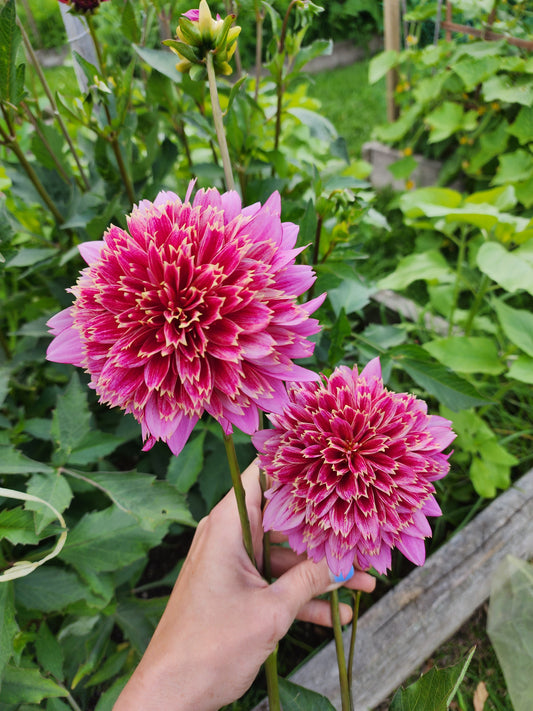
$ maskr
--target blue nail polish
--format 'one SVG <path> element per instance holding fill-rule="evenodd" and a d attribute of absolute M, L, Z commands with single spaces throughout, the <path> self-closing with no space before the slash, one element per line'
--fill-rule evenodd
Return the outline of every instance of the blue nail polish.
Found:
<path fill-rule="evenodd" d="M 337 583 L 347 582 L 348 580 L 352 578 L 355 572 L 353 565 L 352 565 L 346 576 L 339 575 L 335 576 L 334 577 L 334 582 Z"/>

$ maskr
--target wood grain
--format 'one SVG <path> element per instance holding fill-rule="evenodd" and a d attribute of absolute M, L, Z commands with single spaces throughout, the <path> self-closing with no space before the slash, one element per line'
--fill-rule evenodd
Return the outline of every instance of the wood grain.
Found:
<path fill-rule="evenodd" d="M 472 614 L 489 596 L 492 574 L 507 553 L 527 560 L 533 556 L 533 468 L 496 499 L 481 513 L 429 558 L 424 566 L 415 570 L 367 611 L 359 620 L 354 669 L 354 689 L 355 711 L 368 711 L 385 699 L 445 641 L 455 633 Z M 334 643 L 330 643 L 292 676 L 291 681 L 326 695 L 336 708 L 341 709 Z M 254 711 L 266 711 L 268 704 L 264 700 Z M 346 648 L 349 641 L 349 630 L 343 636 Z"/>

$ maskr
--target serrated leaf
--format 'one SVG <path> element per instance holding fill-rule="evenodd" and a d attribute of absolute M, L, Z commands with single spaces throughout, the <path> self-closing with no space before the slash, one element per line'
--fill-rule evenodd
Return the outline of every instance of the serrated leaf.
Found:
<path fill-rule="evenodd" d="M 58 612 L 79 601 L 86 599 L 90 592 L 74 572 L 55 565 L 48 564 L 37 569 L 27 576 L 18 579 L 14 582 L 17 605 L 30 610 L 38 610 L 44 613 Z"/>
<path fill-rule="evenodd" d="M 0 101 L 16 105 L 23 96 L 24 68 L 22 64 L 17 67 L 17 54 L 21 35 L 16 23 L 15 0 L 7 0 L 0 11 Z"/>
<path fill-rule="evenodd" d="M 73 496 L 72 491 L 65 477 L 56 471 L 54 474 L 34 474 L 28 483 L 27 492 L 32 495 L 45 500 L 50 504 L 60 513 L 67 509 Z M 24 504 L 26 510 L 35 512 L 35 529 L 37 533 L 41 533 L 48 524 L 56 520 L 56 516 L 49 508 L 34 501 L 28 501 Z"/>
<path fill-rule="evenodd" d="M 92 463 L 111 454 L 115 449 L 126 441 L 124 438 L 108 433 L 92 430 L 85 434 L 85 436 L 82 440 L 72 451 L 68 456 L 67 460 L 69 464 L 78 466 Z"/>
<path fill-rule="evenodd" d="M 371 295 L 376 289 L 370 288 L 355 278 L 343 280 L 339 286 L 328 290 L 328 297 L 337 318 L 343 309 L 347 315 L 364 308 L 369 303 Z"/>
<path fill-rule="evenodd" d="M 55 635 L 53 635 L 45 621 L 43 620 L 40 625 L 34 642 L 37 659 L 41 668 L 47 672 L 52 674 L 56 679 L 63 680 L 63 669 L 64 657 L 63 650 Z"/>
<path fill-rule="evenodd" d="M 35 703 L 40 704 L 44 699 L 53 698 L 68 697 L 68 691 L 51 679 L 43 677 L 37 668 L 23 668 L 8 665 L 5 670 L 2 682 L 2 702 L 5 704 L 16 704 L 17 708 L 22 702 Z"/>
<path fill-rule="evenodd" d="M 391 349 L 388 353 L 395 365 L 405 370 L 416 383 L 430 394 L 437 398 L 439 402 L 455 412 L 472 407 L 490 403 L 480 395 L 473 385 L 441 365 L 431 362 L 423 348 L 413 345 L 407 345 Z"/>
<path fill-rule="evenodd" d="M 145 530 L 139 526 L 139 522 L 135 517 L 113 506 L 101 511 L 85 514 L 74 528 L 70 531 L 60 557 L 81 571 L 88 569 L 98 572 L 114 571 L 124 567 L 145 556 L 147 551 L 159 543 L 167 529 L 161 527 L 155 532 Z"/>
<path fill-rule="evenodd" d="M 533 142 L 533 107 L 522 107 L 513 123 L 507 127 L 507 132 L 512 135 L 517 137 L 520 144 L 524 145 Z"/>
<path fill-rule="evenodd" d="M 0 512 L 0 540 L 5 538 L 14 545 L 31 544 L 37 544 L 39 541 L 39 537 L 36 533 L 32 514 L 21 507 L 17 507 L 12 509 L 5 509 Z"/>
<path fill-rule="evenodd" d="M 52 435 L 57 444 L 60 457 L 64 457 L 66 461 L 71 453 L 85 438 L 89 429 L 90 415 L 87 402 L 87 393 L 81 385 L 78 375 L 74 373 L 69 384 L 63 393 L 58 396 L 57 406 L 54 411 L 52 421 Z"/>
<path fill-rule="evenodd" d="M 153 476 L 133 471 L 128 472 L 97 472 L 84 475 L 86 481 L 95 482 L 115 503 L 120 508 L 135 518 L 143 530 L 153 531 L 163 523 L 177 522 L 187 525 L 195 526 L 195 522 L 188 509 L 184 495 L 166 481 L 158 480 Z"/>
<path fill-rule="evenodd" d="M 284 709 L 288 711 L 335 711 L 335 707 L 331 703 L 326 697 L 314 691 L 298 685 L 283 678 L 279 678 L 279 685 L 280 699 Z"/>
<path fill-rule="evenodd" d="M 508 183 L 513 183 L 530 179 L 533 175 L 533 157 L 529 151 L 523 149 L 519 149 L 512 153 L 506 153 L 500 156 L 497 172 L 492 182 L 495 186 Z"/>
<path fill-rule="evenodd" d="M 506 74 L 499 74 L 484 81 L 482 89 L 484 98 L 486 102 L 490 102 L 494 101 L 529 106 L 533 105 L 533 85 L 529 76 L 521 76 L 517 77 Z"/>
<path fill-rule="evenodd" d="M 119 601 L 115 615 L 115 619 L 125 636 L 130 642 L 139 654 L 143 654 L 153 634 L 155 628 L 160 619 L 168 600 L 166 597 L 162 598 L 153 598 L 146 600 L 130 597 L 130 598 Z"/>
<path fill-rule="evenodd" d="M 389 711 L 447 711 L 470 664 L 475 648 L 469 652 L 466 660 L 462 660 L 452 667 L 444 669 L 432 669 L 415 682 L 405 689 L 398 690 L 392 701 Z"/>

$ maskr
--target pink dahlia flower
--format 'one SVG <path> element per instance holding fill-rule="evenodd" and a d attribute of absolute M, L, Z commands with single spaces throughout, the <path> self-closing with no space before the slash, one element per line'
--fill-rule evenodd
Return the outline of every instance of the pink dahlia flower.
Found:
<path fill-rule="evenodd" d="M 316 563 L 325 556 L 330 569 L 336 575 L 346 576 L 355 559 L 362 569 L 373 567 L 382 574 L 391 566 L 391 549 L 396 547 L 415 564 L 422 565 L 425 559 L 424 539 L 432 534 L 426 516 L 437 516 L 442 513 L 435 499 L 433 481 L 442 478 L 449 470 L 448 455 L 441 452 L 456 438 L 449 421 L 441 417 L 428 415 L 426 403 L 407 393 L 398 394 L 387 390 L 383 385 L 379 360 L 375 358 L 358 374 L 357 368 L 339 367 L 323 382 L 300 383 L 289 386 L 290 405 L 282 413 L 269 416 L 274 427 L 254 434 L 253 441 L 260 454 L 260 465 L 272 479 L 272 486 L 265 494 L 268 500 L 264 516 L 264 530 L 276 530 L 287 534 L 290 546 L 298 553 L 306 552 Z"/>
<path fill-rule="evenodd" d="M 280 220 L 280 194 L 274 193 L 263 206 L 256 204 L 243 209 L 237 192 L 220 193 L 215 189 L 199 190 L 191 204 L 192 183 L 184 202 L 173 192 L 161 192 L 153 202 L 141 201 L 128 218 L 128 231 L 112 225 L 100 241 L 80 244 L 80 251 L 87 264 L 73 290 L 75 303 L 52 318 L 48 324 L 55 337 L 48 349 L 48 360 L 85 367 L 101 402 L 124 409 L 140 422 L 147 450 L 160 438 L 178 455 L 199 417 L 207 410 L 230 434 L 233 424 L 250 435 L 258 428 L 258 408 L 280 413 L 288 401 L 284 381 L 317 379 L 314 373 L 293 363 L 292 359 L 311 356 L 314 346 L 307 337 L 319 331 L 318 320 L 308 317 L 323 301 L 323 296 L 299 305 L 296 298 L 308 290 L 315 277 L 310 267 L 295 265 L 298 226 Z"/>

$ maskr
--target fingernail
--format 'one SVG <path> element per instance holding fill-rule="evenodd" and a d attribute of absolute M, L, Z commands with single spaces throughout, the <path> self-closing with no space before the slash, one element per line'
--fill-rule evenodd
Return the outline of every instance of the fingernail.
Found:
<path fill-rule="evenodd" d="M 333 576 L 333 579 L 335 583 L 341 583 L 346 582 L 352 578 L 355 572 L 354 567 L 353 565 L 352 565 L 346 576 L 340 575 Z"/>

